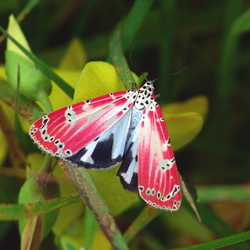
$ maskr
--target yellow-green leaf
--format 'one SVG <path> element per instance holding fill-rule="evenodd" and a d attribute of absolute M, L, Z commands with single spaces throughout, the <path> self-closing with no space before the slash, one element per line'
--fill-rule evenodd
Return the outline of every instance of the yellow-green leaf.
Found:
<path fill-rule="evenodd" d="M 87 55 L 85 49 L 82 44 L 80 40 L 76 38 L 74 38 L 70 43 L 64 55 L 60 61 L 60 63 L 58 67 L 62 70 L 74 70 L 78 69 L 81 70 L 87 62 Z"/>
<path fill-rule="evenodd" d="M 30 47 L 19 25 L 14 16 L 15 15 L 10 15 L 9 20 L 8 28 L 7 30 L 9 34 L 17 40 L 18 40 L 20 44 L 21 44 L 29 51 L 31 51 Z M 15 52 L 25 58 L 26 60 L 31 62 L 31 60 L 12 42 L 8 39 L 7 42 L 7 51 L 11 51 Z"/>
<path fill-rule="evenodd" d="M 192 112 L 186 112 L 188 113 L 172 114 L 164 115 L 172 145 L 174 150 L 177 150 L 189 143 L 200 131 L 202 127 L 203 123 L 203 117 L 200 115 L 196 113 Z"/>
<path fill-rule="evenodd" d="M 176 102 L 165 105 L 162 106 L 162 109 L 163 113 L 170 114 L 175 114 L 187 112 L 193 112 L 197 113 L 203 117 L 205 120 L 208 110 L 208 101 L 207 97 L 203 96 L 196 96 L 194 97 L 189 99 L 182 102 Z"/>

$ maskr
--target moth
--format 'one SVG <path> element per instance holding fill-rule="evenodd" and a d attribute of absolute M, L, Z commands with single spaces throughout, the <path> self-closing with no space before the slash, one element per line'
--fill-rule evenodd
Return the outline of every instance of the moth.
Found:
<path fill-rule="evenodd" d="M 57 157 L 74 165 L 80 166 L 90 169 L 107 169 L 122 163 L 117 173 L 124 188 L 130 191 L 138 191 L 142 199 L 149 204 L 157 208 L 166 210 L 175 211 L 180 207 L 181 201 L 181 191 L 177 167 L 167 129 L 160 106 L 156 101 L 156 97 L 154 91 L 153 81 L 146 81 L 142 87 L 134 90 L 116 92 L 65 107 L 48 114 L 37 120 L 30 128 L 29 134 L 39 148 L 52 156 Z"/>

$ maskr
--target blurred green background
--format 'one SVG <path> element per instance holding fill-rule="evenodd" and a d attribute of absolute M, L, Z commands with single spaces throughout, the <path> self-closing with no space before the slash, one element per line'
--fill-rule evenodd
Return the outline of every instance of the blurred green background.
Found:
<path fill-rule="evenodd" d="M 207 187 L 215 185 L 227 185 L 222 194 L 226 196 L 228 201 L 223 208 L 216 208 L 222 213 L 238 213 L 240 208 L 245 211 L 238 216 L 243 216 L 244 227 L 236 228 L 241 231 L 249 229 L 248 205 L 250 194 L 248 186 L 250 178 L 249 164 L 250 92 L 250 5 L 250 1 L 233 0 L 211 1 L 205 0 L 173 1 L 160 0 L 154 2 L 151 9 L 125 53 L 128 59 L 130 55 L 132 63 L 128 60 L 132 70 L 139 75 L 138 69 L 143 72 L 148 72 L 148 79 L 154 79 L 160 77 L 155 85 L 157 94 L 161 94 L 158 100 L 161 104 L 172 102 L 183 101 L 194 96 L 203 95 L 209 99 L 209 110 L 201 132 L 190 144 L 175 153 L 180 173 L 198 188 L 202 186 Z M 107 1 L 95 0 L 43 0 L 29 13 L 20 24 L 35 54 L 50 66 L 55 67 L 58 63 L 69 43 L 73 38 L 78 37 L 86 49 L 88 61 L 99 60 L 105 60 L 108 53 L 108 42 L 111 34 L 116 26 L 128 13 L 135 2 L 131 0 L 111 0 Z M 141 246 L 138 242 L 133 245 L 134 249 L 146 249 L 143 242 L 149 233 L 154 235 L 148 249 L 163 249 L 172 238 L 167 240 L 162 234 L 157 235 L 157 230 L 171 230 L 158 219 L 149 226 L 148 230 L 138 236 Z M 0 5 L 0 26 L 7 28 L 8 18 L 11 13 L 18 15 L 27 1 L 21 0 L 1 0 Z M 197 243 L 202 239 L 184 237 L 169 247 L 174 247 Z M 213 196 L 217 194 L 216 189 L 206 193 L 206 188 L 201 188 L 202 196 L 201 202 L 214 202 Z M 2 244 L 6 246 L 7 242 L 18 236 L 7 232 L 2 239 Z M 0 43 L 0 62 L 4 64 L 5 41 Z M 240 196 L 243 202 L 238 206 L 236 202 Z M 233 191 L 238 189 L 240 193 L 235 195 Z M 120 222 L 126 224 L 121 216 Z"/>

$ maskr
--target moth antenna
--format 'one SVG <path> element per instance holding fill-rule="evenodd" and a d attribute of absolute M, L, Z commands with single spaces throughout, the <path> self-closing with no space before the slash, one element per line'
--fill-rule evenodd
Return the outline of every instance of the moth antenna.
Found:
<path fill-rule="evenodd" d="M 183 68 L 178 71 L 177 72 L 166 75 L 163 75 L 156 78 L 153 80 L 155 81 L 161 78 L 165 77 L 169 77 L 174 76 L 179 74 L 188 68 L 186 67 Z"/>
<path fill-rule="evenodd" d="M 140 70 L 140 68 L 135 65 L 132 60 L 132 52 L 131 45 L 129 45 L 129 60 L 131 64 L 133 67 L 134 68 L 142 75 L 144 76 L 145 81 L 149 81 L 148 80 L 145 75 L 145 73 Z"/>

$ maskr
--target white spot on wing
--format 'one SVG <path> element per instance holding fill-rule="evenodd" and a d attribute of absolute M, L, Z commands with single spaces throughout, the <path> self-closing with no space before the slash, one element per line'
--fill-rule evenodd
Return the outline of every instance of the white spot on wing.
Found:
<path fill-rule="evenodd" d="M 165 172 L 173 167 L 175 160 L 174 158 L 170 160 L 163 160 L 165 161 L 161 163 L 158 167 L 160 170 L 160 171 L 164 173 Z"/>
<path fill-rule="evenodd" d="M 69 105 L 65 111 L 65 115 L 64 113 L 65 116 L 65 119 L 67 124 L 73 124 L 76 120 L 76 115 L 71 105 L 70 106 Z"/>

